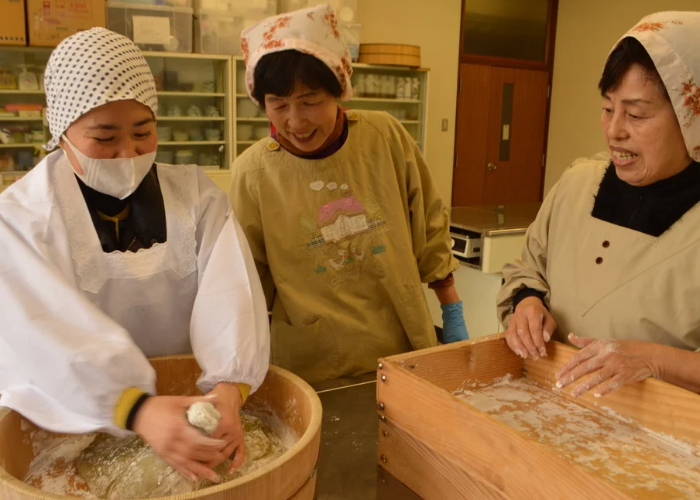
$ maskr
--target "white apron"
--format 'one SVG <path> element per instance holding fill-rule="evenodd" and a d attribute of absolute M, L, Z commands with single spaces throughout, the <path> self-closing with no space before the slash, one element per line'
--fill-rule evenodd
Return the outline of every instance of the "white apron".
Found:
<path fill-rule="evenodd" d="M 104 253 L 70 165 L 60 151 L 50 155 L 21 180 L 0 196 L 0 403 L 19 412 L 43 428 L 57 432 L 76 433 L 103 431 L 118 435 L 125 433 L 113 424 L 113 411 L 123 391 L 131 387 L 155 394 L 155 375 L 145 356 L 193 353 L 204 373 L 197 384 L 205 392 L 221 381 L 248 384 L 253 393 L 265 379 L 269 358 L 269 326 L 264 296 L 248 244 L 237 221 L 232 217 L 226 196 L 197 166 L 157 166 L 166 213 L 167 242 L 134 252 Z"/>
<path fill-rule="evenodd" d="M 78 285 L 98 308 L 125 328 L 146 356 L 192 353 L 189 336 L 189 327 L 192 309 L 197 292 L 197 246 L 194 208 L 199 197 L 195 168 L 184 166 L 158 166 L 157 171 L 165 207 L 167 230 L 167 241 L 136 252 L 103 252 L 98 236 L 70 167 L 56 170 L 56 195 L 62 213 L 66 221 L 69 242 Z M 167 304 L 162 303 L 163 292 L 176 295 L 176 300 Z"/>

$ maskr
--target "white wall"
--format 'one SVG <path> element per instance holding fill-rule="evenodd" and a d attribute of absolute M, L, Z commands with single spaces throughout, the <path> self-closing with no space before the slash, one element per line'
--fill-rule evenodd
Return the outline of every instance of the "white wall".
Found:
<path fill-rule="evenodd" d="M 700 0 L 559 0 L 559 8 L 556 39 L 545 185 L 546 194 L 572 161 L 579 157 L 590 156 L 606 148 L 599 122 L 602 103 L 597 86 L 606 58 L 616 41 L 645 15 L 664 10 L 700 10 Z"/>
<path fill-rule="evenodd" d="M 456 107 L 459 64 L 459 53 L 461 0 L 358 0 L 358 17 L 362 27 L 361 42 L 366 43 L 400 43 L 421 46 L 422 67 L 430 68 L 428 105 L 428 118 L 426 134 L 426 159 L 444 201 L 449 205 L 451 201 Z M 449 119 L 449 129 L 445 132 L 441 131 L 441 123 L 444 118 Z"/>

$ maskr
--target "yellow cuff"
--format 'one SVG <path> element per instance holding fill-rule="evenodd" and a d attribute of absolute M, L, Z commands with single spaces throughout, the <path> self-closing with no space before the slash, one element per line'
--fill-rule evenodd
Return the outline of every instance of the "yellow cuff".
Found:
<path fill-rule="evenodd" d="M 242 398 L 243 405 L 246 401 L 250 393 L 251 387 L 250 385 L 241 383 L 236 384 L 240 391 Z"/>
<path fill-rule="evenodd" d="M 136 388 L 127 388 L 122 394 L 119 399 L 115 408 L 113 423 L 122 429 L 126 429 L 127 421 L 132 409 L 136 403 L 146 392 Z"/>

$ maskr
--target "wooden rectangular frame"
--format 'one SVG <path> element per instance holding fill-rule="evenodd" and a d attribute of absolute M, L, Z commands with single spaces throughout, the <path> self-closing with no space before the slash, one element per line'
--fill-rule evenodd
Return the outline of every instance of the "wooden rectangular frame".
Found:
<path fill-rule="evenodd" d="M 524 361 L 509 349 L 503 337 L 499 334 L 474 340 L 381 359 L 379 364 L 377 394 L 380 423 L 379 436 L 379 465 L 426 500 L 465 500 L 475 498 L 501 500 L 552 499 L 583 500 L 602 498 L 609 500 L 628 500 L 633 497 L 615 488 L 613 484 L 589 474 L 550 452 L 547 448 L 457 398 L 452 392 L 462 387 L 465 381 L 487 381 L 510 374 L 517 377 L 523 376 L 547 386 L 554 386 L 556 372 L 577 350 L 554 341 L 548 344 L 548 356 L 538 361 Z M 639 383 L 623 387 L 600 400 L 589 394 L 575 401 L 599 412 L 598 402 L 644 427 L 686 441 L 700 442 L 697 416 L 700 412 L 700 396 L 657 380 L 649 379 Z M 567 390 L 562 395 L 570 397 Z"/>

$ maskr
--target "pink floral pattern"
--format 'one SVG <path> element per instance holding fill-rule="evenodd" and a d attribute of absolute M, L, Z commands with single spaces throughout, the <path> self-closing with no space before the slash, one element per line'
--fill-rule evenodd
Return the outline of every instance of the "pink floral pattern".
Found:
<path fill-rule="evenodd" d="M 350 80 L 352 69 L 348 48 L 341 36 L 335 14 L 327 3 L 314 7 L 273 17 L 245 30 L 241 37 L 241 45 L 246 67 L 246 83 L 249 95 L 253 99 L 255 65 L 264 55 L 283 50 L 297 50 L 311 55 L 322 61 L 336 74 L 342 89 L 341 100 L 346 100 L 352 97 L 352 87 Z"/>
<path fill-rule="evenodd" d="M 275 23 L 263 34 L 263 42 L 262 47 L 265 49 L 278 48 L 283 46 L 281 40 L 276 40 L 275 37 L 276 33 L 282 28 L 288 27 L 291 20 L 291 16 L 283 16 L 276 19 Z"/>
<path fill-rule="evenodd" d="M 678 25 L 682 25 L 684 23 L 679 20 L 671 20 L 673 21 L 653 22 L 643 22 L 634 27 L 630 32 L 632 33 L 651 32 L 658 32 L 667 27 L 668 24 Z"/>
<path fill-rule="evenodd" d="M 323 16 L 324 20 L 328 23 L 330 27 L 334 37 L 339 41 L 341 37 L 338 29 L 338 25 L 337 20 L 334 13 L 332 11 Z"/>
<path fill-rule="evenodd" d="M 241 46 L 244 58 L 244 62 L 247 66 L 250 55 L 249 44 L 249 43 L 247 38 L 242 38 L 241 41 Z"/>
<path fill-rule="evenodd" d="M 698 146 L 696 146 L 693 150 L 692 158 L 696 161 L 700 161 L 700 145 Z"/>
<path fill-rule="evenodd" d="M 691 78 L 690 80 L 683 83 L 681 91 L 683 98 L 683 104 L 685 111 L 685 119 L 686 121 L 685 126 L 687 127 L 691 126 L 696 117 L 700 116 L 700 87 L 696 84 L 694 79 Z"/>
<path fill-rule="evenodd" d="M 700 12 L 669 12 L 654 13 L 643 18 L 627 33 L 621 38 L 630 37 L 636 38 L 644 47 L 651 58 L 671 99 L 674 110 L 680 124 L 687 152 L 694 159 L 700 161 L 700 53 L 696 50 L 700 45 Z"/>

